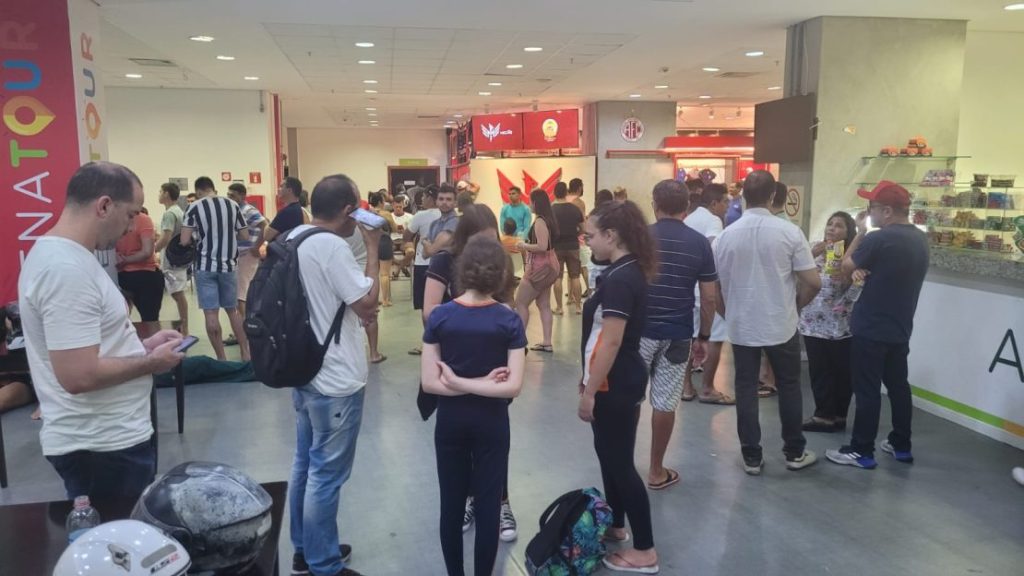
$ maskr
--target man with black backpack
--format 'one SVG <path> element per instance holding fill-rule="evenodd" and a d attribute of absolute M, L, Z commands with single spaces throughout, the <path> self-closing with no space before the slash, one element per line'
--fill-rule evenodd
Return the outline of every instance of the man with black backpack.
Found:
<path fill-rule="evenodd" d="M 291 538 L 295 550 L 292 575 L 359 576 L 346 566 L 352 548 L 339 545 L 337 521 L 340 488 L 350 475 L 361 421 L 368 370 L 361 325 L 375 320 L 379 293 L 378 247 L 382 232 L 358 225 L 350 215 L 359 205 L 359 192 L 355 183 L 345 175 L 324 177 L 315 187 L 311 196 L 312 224 L 298 226 L 268 246 L 268 256 L 253 281 L 248 296 L 249 309 L 246 321 L 256 375 L 271 387 L 292 387 L 297 421 L 297 445 L 290 483 Z M 359 266 L 344 238 L 355 233 L 363 234 L 367 255 L 365 269 Z"/>

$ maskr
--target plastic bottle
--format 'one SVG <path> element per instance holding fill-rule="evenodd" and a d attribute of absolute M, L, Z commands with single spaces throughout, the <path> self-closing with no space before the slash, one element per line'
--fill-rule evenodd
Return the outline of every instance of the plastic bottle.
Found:
<path fill-rule="evenodd" d="M 74 507 L 67 517 L 66 524 L 66 528 L 68 535 L 68 542 L 72 542 L 87 531 L 101 524 L 101 519 L 99 514 L 90 504 L 89 496 L 82 496 L 77 496 L 74 500 Z"/>

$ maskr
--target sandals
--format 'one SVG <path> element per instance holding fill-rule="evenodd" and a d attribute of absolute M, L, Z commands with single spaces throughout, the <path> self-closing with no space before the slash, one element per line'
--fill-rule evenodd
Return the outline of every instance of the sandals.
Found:
<path fill-rule="evenodd" d="M 735 405 L 735 399 L 723 393 L 716 391 L 714 395 L 702 396 L 699 397 L 699 402 L 704 404 L 719 405 Z"/>
<path fill-rule="evenodd" d="M 422 350 L 420 347 L 416 347 L 408 351 L 408 354 L 417 356 L 422 354 Z"/>
<path fill-rule="evenodd" d="M 697 394 L 693 393 L 689 394 L 683 393 L 680 399 L 685 402 L 690 402 L 697 398 Z"/>
<path fill-rule="evenodd" d="M 765 384 L 763 382 L 759 382 L 758 390 L 758 394 L 759 398 L 768 398 L 774 396 L 778 393 L 776 388 Z"/>
<path fill-rule="evenodd" d="M 372 359 L 369 361 L 373 364 L 379 364 L 387 360 L 387 356 L 382 354 L 376 359 Z"/>
<path fill-rule="evenodd" d="M 561 316 L 564 314 L 563 309 L 559 308 L 559 309 L 552 310 L 552 314 L 557 316 Z"/>
<path fill-rule="evenodd" d="M 552 345 L 548 344 L 535 344 L 529 348 L 529 350 L 549 353 L 553 353 L 553 349 Z"/>
<path fill-rule="evenodd" d="M 661 568 L 657 564 L 642 566 L 636 565 L 628 561 L 618 553 L 612 553 L 604 558 L 602 562 L 605 567 L 611 571 L 642 574 L 657 574 Z M 609 558 L 616 558 L 624 564 L 613 563 Z"/>
<path fill-rule="evenodd" d="M 629 543 L 631 540 L 631 533 L 627 531 L 623 537 L 619 538 L 607 535 L 610 533 L 606 532 L 606 533 L 602 540 L 607 543 L 622 544 Z"/>
<path fill-rule="evenodd" d="M 680 480 L 680 476 L 678 472 L 674 470 L 666 468 L 667 477 L 664 481 L 656 483 L 647 483 L 647 487 L 652 490 L 662 490 L 671 486 L 679 482 Z"/>

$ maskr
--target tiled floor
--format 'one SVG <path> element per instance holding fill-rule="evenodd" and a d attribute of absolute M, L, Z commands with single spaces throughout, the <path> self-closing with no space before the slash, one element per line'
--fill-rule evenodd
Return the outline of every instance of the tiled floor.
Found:
<path fill-rule="evenodd" d="M 746 477 L 740 466 L 733 408 L 684 403 L 681 408 L 666 463 L 682 473 L 682 482 L 668 491 L 651 493 L 656 541 L 665 575 L 971 575 L 1012 576 L 1024 573 L 1024 489 L 1010 479 L 1010 467 L 1024 464 L 1024 453 L 920 411 L 915 412 L 915 465 L 898 464 L 879 452 L 880 465 L 874 472 L 840 467 L 824 462 L 797 474 L 784 470 L 775 399 L 761 401 L 767 465 L 763 477 Z M 390 359 L 371 369 L 354 473 L 343 489 L 339 522 L 343 539 L 355 547 L 353 567 L 368 575 L 444 575 L 437 533 L 437 486 L 432 437 L 433 423 L 420 421 L 414 402 L 418 379 L 418 358 L 406 354 L 420 336 L 419 321 L 409 307 L 409 281 L 394 282 L 395 307 L 382 311 L 382 350 Z M 523 555 L 540 513 L 552 499 L 571 488 L 601 484 L 589 427 L 576 419 L 579 319 L 573 315 L 555 318 L 555 355 L 529 354 L 525 390 L 512 406 L 511 499 L 521 527 L 519 541 L 502 545 L 496 575 L 524 575 Z M 185 435 L 175 434 L 173 390 L 159 391 L 161 471 L 185 460 L 214 460 L 236 465 L 259 481 L 286 480 L 290 466 L 294 439 L 293 416 L 288 391 L 271 390 L 257 383 L 196 385 L 188 387 Z M 60 479 L 40 454 L 37 423 L 28 419 L 29 408 L 3 415 L 12 486 L 0 492 L 0 504 L 62 498 Z M 649 409 L 645 407 L 635 459 L 645 473 L 649 448 Z M 809 447 L 819 453 L 842 442 L 840 435 L 809 434 Z M 285 575 L 291 555 L 286 523 L 280 545 Z M 194 332 L 206 340 L 197 311 L 193 321 Z M 720 374 L 723 385 L 731 391 L 731 372 Z M 191 353 L 209 353 L 208 343 L 202 342 Z M 173 307 L 168 300 L 162 317 L 172 319 Z M 472 550 L 472 530 L 467 536 L 467 554 Z M 536 337 L 540 326 L 534 321 L 529 330 Z M 805 407 L 812 400 L 805 386 Z"/>

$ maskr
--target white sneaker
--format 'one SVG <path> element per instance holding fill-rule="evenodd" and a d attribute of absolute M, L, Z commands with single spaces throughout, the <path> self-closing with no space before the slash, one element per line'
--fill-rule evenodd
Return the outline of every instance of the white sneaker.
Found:
<path fill-rule="evenodd" d="M 517 539 L 517 524 L 509 503 L 504 501 L 501 506 L 499 527 L 500 531 L 500 539 L 504 542 L 511 542 Z"/>
<path fill-rule="evenodd" d="M 1017 482 L 1024 487 L 1024 467 L 1015 467 L 1012 472 L 1012 476 L 1016 482 Z"/>
<path fill-rule="evenodd" d="M 743 457 L 743 467 L 746 474 L 756 476 L 760 475 L 764 466 L 764 462 L 763 457 L 756 460 L 750 459 Z"/>
<path fill-rule="evenodd" d="M 788 470 L 795 471 L 808 467 L 816 463 L 817 458 L 814 452 L 807 450 L 805 450 L 799 457 L 793 458 L 787 456 L 785 465 Z"/>

